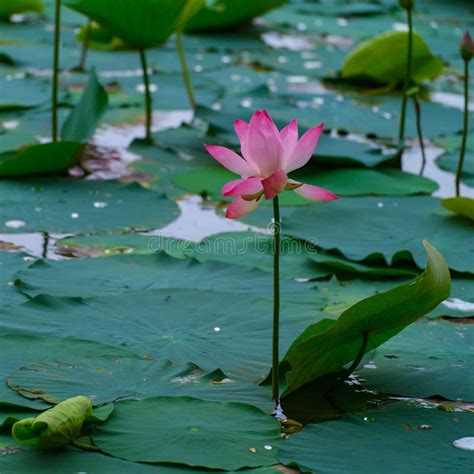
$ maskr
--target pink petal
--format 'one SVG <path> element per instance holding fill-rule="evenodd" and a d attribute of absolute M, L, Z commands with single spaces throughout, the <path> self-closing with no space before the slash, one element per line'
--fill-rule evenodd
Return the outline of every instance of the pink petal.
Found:
<path fill-rule="evenodd" d="M 249 124 L 246 122 L 242 120 L 237 119 L 234 123 L 234 129 L 237 136 L 242 146 L 247 139 L 248 131 Z"/>
<path fill-rule="evenodd" d="M 295 148 L 298 142 L 298 125 L 296 120 L 292 120 L 289 124 L 280 131 L 280 135 L 282 143 L 284 150 L 285 163 L 291 155 Z"/>
<path fill-rule="evenodd" d="M 235 180 L 225 184 L 222 189 L 222 194 L 225 196 L 251 196 L 260 192 L 264 189 L 261 182 L 261 178 L 249 177 L 251 178 L 244 178 L 239 180 Z"/>
<path fill-rule="evenodd" d="M 225 147 L 208 145 L 205 144 L 204 146 L 210 155 L 215 159 L 222 165 L 231 171 L 244 177 L 251 176 L 255 174 L 255 170 L 241 157 L 237 154 L 231 150 Z"/>
<path fill-rule="evenodd" d="M 320 125 L 309 130 L 301 137 L 291 155 L 287 160 L 285 170 L 288 173 L 294 170 L 302 167 L 309 161 L 317 146 L 319 138 L 324 128 L 324 124 L 322 122 Z"/>
<path fill-rule="evenodd" d="M 271 175 L 267 178 L 261 181 L 262 186 L 263 184 L 264 194 L 266 199 L 272 199 L 285 189 L 286 184 L 288 180 L 286 173 L 282 170 L 278 170 Z"/>
<path fill-rule="evenodd" d="M 240 197 L 238 197 L 228 207 L 226 212 L 225 217 L 231 219 L 236 219 L 241 217 L 253 211 L 259 205 L 259 200 L 247 201 Z"/>
<path fill-rule="evenodd" d="M 303 197 L 310 200 L 322 202 L 326 201 L 330 201 L 339 199 L 339 197 L 327 190 L 323 188 L 307 184 L 303 184 L 303 185 L 293 190 L 298 194 Z"/>
<path fill-rule="evenodd" d="M 249 124 L 248 141 L 246 148 L 246 158 L 257 165 L 259 169 L 259 175 L 263 177 L 267 177 L 277 170 L 282 168 L 283 156 L 284 153 L 278 129 L 266 112 L 256 111 L 252 117 Z"/>
<path fill-rule="evenodd" d="M 234 123 L 234 129 L 236 134 L 239 139 L 241 147 L 241 153 L 244 158 L 254 169 L 254 174 L 259 174 L 259 170 L 258 166 L 252 159 L 249 152 L 248 147 L 248 136 L 249 124 L 242 120 L 236 120 Z"/>

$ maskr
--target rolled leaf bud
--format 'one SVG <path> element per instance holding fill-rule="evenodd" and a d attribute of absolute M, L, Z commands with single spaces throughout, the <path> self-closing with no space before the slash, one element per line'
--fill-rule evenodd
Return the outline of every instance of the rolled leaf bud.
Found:
<path fill-rule="evenodd" d="M 416 1 L 417 0 L 399 0 L 399 5 L 403 8 L 407 10 L 411 10 L 414 8 Z"/>
<path fill-rule="evenodd" d="M 474 42 L 471 36 L 468 31 L 466 31 L 461 41 L 460 47 L 460 51 L 462 58 L 466 61 L 470 61 L 474 55 Z"/>

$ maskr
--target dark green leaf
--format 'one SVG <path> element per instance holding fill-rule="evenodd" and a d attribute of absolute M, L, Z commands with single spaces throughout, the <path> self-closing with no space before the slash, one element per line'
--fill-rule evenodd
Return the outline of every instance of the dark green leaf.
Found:
<path fill-rule="evenodd" d="M 62 127 L 61 136 L 63 140 L 82 142 L 88 141 L 94 133 L 108 106 L 108 96 L 106 91 L 100 83 L 94 68 L 90 74 L 89 82 L 78 103 L 67 118 Z"/>
<path fill-rule="evenodd" d="M 375 295 L 359 302 L 344 312 L 337 321 L 323 320 L 309 327 L 297 338 L 283 359 L 289 362 L 291 369 L 287 374 L 288 389 L 286 393 L 290 393 L 307 383 L 339 368 L 355 359 L 363 346 L 363 340 L 367 338 L 366 352 L 379 346 L 399 332 L 405 327 L 433 309 L 450 295 L 450 274 L 445 261 L 441 254 L 428 243 L 424 242 L 428 257 L 425 271 L 411 282 L 394 288 L 386 292 Z"/>

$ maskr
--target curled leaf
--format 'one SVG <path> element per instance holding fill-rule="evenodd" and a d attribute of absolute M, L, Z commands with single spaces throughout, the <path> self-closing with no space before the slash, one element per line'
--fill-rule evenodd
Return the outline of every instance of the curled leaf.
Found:
<path fill-rule="evenodd" d="M 341 74 L 344 79 L 364 82 L 368 81 L 380 84 L 399 84 L 404 81 L 407 57 L 408 32 L 388 32 L 376 36 L 361 44 L 352 51 L 345 60 Z M 413 33 L 412 69 L 411 80 L 416 83 L 437 77 L 443 70 L 443 62 L 432 54 L 428 46 L 420 35 Z"/>
<path fill-rule="evenodd" d="M 92 411 L 92 403 L 90 399 L 84 396 L 78 396 L 69 399 L 42 413 L 35 418 L 27 418 L 17 422 L 13 425 L 12 432 L 13 437 L 17 443 L 43 449 L 57 449 L 71 443 L 79 434 L 85 419 L 91 415 Z"/>

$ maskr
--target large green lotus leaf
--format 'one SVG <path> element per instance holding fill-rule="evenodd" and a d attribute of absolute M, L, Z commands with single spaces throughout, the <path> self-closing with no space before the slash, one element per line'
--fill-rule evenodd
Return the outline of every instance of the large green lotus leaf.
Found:
<path fill-rule="evenodd" d="M 88 46 L 91 50 L 110 51 L 121 50 L 126 48 L 126 44 L 120 39 L 115 37 L 102 26 L 95 22 L 91 22 L 82 26 L 76 37 L 79 42 L 83 45 L 87 37 Z"/>
<path fill-rule="evenodd" d="M 369 80 L 384 84 L 395 84 L 402 83 L 405 77 L 407 54 L 408 32 L 388 32 L 381 35 L 374 37 L 358 46 L 345 60 L 341 74 L 343 78 L 364 81 Z M 413 33 L 412 80 L 416 82 L 422 82 L 440 75 L 443 70 L 443 63 L 441 59 L 434 57 L 429 48 L 419 34 Z"/>
<path fill-rule="evenodd" d="M 329 281 L 322 281 L 314 282 L 318 293 L 318 304 L 322 304 L 321 310 L 334 316 L 338 316 L 352 305 L 363 299 L 388 290 L 398 283 L 405 283 L 408 276 L 415 277 L 418 273 L 407 270 L 402 275 L 403 269 L 393 268 L 394 273 L 383 272 L 383 268 L 370 269 L 372 267 L 365 267 L 365 274 L 361 275 L 362 279 L 350 279 L 352 275 L 346 273 L 339 277 L 340 281 L 334 278 Z M 474 313 L 474 279 L 455 276 L 452 281 L 450 298 L 444 301 L 426 315 L 430 318 L 438 318 L 444 316 L 462 318 L 471 317 Z M 398 279 L 378 278 L 374 280 L 373 276 L 398 277 Z M 358 273 L 363 273 L 361 268 Z"/>
<path fill-rule="evenodd" d="M 313 472 L 328 474 L 350 472 L 354 474 L 378 474 L 388 466 L 389 471 L 395 473 L 410 473 L 414 469 L 421 473 L 437 473 L 452 471 L 461 474 L 468 474 L 472 471 L 473 451 L 458 449 L 452 445 L 454 441 L 471 435 L 473 415 L 468 413 L 450 412 L 424 408 L 409 403 L 394 403 L 385 406 L 382 410 L 366 412 L 355 416 L 347 416 L 341 420 L 308 426 L 285 442 L 280 449 L 280 461 L 285 464 L 296 463 L 305 472 Z M 341 448 L 345 452 L 341 456 Z"/>
<path fill-rule="evenodd" d="M 0 251 L 0 300 L 2 305 L 12 305 L 22 303 L 26 300 L 26 296 L 22 294 L 14 284 L 14 274 L 19 270 L 28 267 L 34 259 L 26 254 L 17 252 L 8 252 Z"/>
<path fill-rule="evenodd" d="M 450 295 L 450 273 L 443 256 L 427 242 L 424 243 L 428 258 L 425 271 L 410 282 L 360 301 L 342 313 L 337 320 L 323 320 L 308 327 L 293 343 L 284 358 L 290 365 L 290 370 L 286 375 L 288 386 L 286 393 L 290 393 L 307 383 L 331 372 L 337 371 L 342 366 L 354 360 L 362 349 L 366 352 L 379 346 L 416 320 L 433 309 Z"/>
<path fill-rule="evenodd" d="M 252 406 L 238 403 L 217 403 L 182 397 L 158 397 L 142 401 L 129 401 L 118 403 L 110 421 L 97 429 L 93 436 L 94 442 L 104 451 L 116 457 L 133 461 L 179 464 L 217 469 L 234 470 L 246 467 L 270 466 L 278 462 L 278 448 L 281 442 L 279 421 Z"/>
<path fill-rule="evenodd" d="M 90 452 L 68 447 L 56 452 L 41 451 L 18 446 L 10 436 L 0 434 L 0 470 L 4 473 L 30 473 L 33 465 L 35 474 L 50 474 L 52 465 L 57 472 L 71 473 L 82 472 L 85 467 L 92 473 L 119 473 L 150 474 L 154 473 L 165 474 L 207 474 L 209 470 L 187 468 L 183 466 L 159 465 L 159 466 L 141 463 L 134 463 L 102 454 Z M 239 470 L 237 474 L 280 474 L 281 470 L 271 467 L 243 470 Z M 213 471 L 222 474 L 225 471 Z"/>
<path fill-rule="evenodd" d="M 452 180 L 454 182 L 459 160 L 459 152 L 450 152 L 442 155 L 436 160 L 436 164 L 442 169 L 449 172 L 453 173 Z M 463 167 L 463 171 L 461 177 L 461 181 L 471 187 L 474 187 L 474 149 L 468 149 L 466 153 L 465 160 Z"/>
<path fill-rule="evenodd" d="M 91 400 L 83 396 L 77 396 L 62 402 L 34 418 L 29 418 L 18 421 L 13 425 L 12 432 L 13 437 L 17 443 L 44 449 L 57 449 L 71 443 L 79 434 L 85 419 L 92 414 L 92 404 Z"/>
<path fill-rule="evenodd" d="M 180 17 L 177 28 L 180 30 L 188 23 L 190 19 L 198 13 L 206 4 L 208 0 L 187 0 L 186 5 L 183 10 Z"/>
<path fill-rule="evenodd" d="M 310 162 L 309 166 L 319 167 L 328 165 L 332 167 L 335 166 L 352 166 L 375 167 L 393 159 L 393 155 L 384 153 L 378 148 L 368 147 L 367 145 L 346 139 L 329 136 L 325 134 L 321 136 L 313 158 Z M 225 142 L 228 142 L 236 148 L 240 145 L 233 129 L 233 122 L 223 125 L 219 128 L 212 127 L 212 132 L 218 134 L 219 140 L 222 136 Z M 208 137 L 196 136 L 196 147 L 191 152 L 202 152 L 203 147 L 202 143 L 211 139 Z M 281 123 L 278 125 L 282 126 L 285 124 Z"/>
<path fill-rule="evenodd" d="M 164 252 L 175 258 L 186 258 L 189 254 L 188 247 L 194 245 L 192 242 L 176 239 L 164 237 L 159 237 L 134 233 L 100 233 L 102 234 L 75 236 L 66 238 L 56 242 L 56 251 L 62 255 L 80 257 L 88 256 L 93 257 L 101 257 L 132 253 L 140 255 L 148 255 L 152 253 Z"/>
<path fill-rule="evenodd" d="M 33 78 L 23 78 L 19 79 L 15 78 L 6 79 L 5 77 L 0 77 L 0 89 L 2 93 L 0 97 L 0 111 L 15 111 L 33 108 L 44 104 L 49 100 L 50 90 L 48 83 L 42 80 Z"/>
<path fill-rule="evenodd" d="M 179 365 L 193 363 L 208 372 L 220 368 L 231 380 L 235 377 L 250 381 L 261 380 L 269 370 L 271 349 L 271 327 L 272 301 L 259 299 L 249 294 L 212 291 L 201 289 L 186 290 L 169 289 L 140 291 L 120 296 L 116 294 L 107 297 L 87 298 L 57 298 L 40 296 L 20 306 L 2 308 L 0 312 L 2 324 L 0 330 L 5 334 L 16 334 L 67 337 L 92 341 L 153 358 L 166 358 Z M 282 322 L 281 349 L 286 350 L 297 335 L 301 333 L 308 325 L 328 315 L 317 311 L 317 292 L 313 291 L 313 307 L 304 307 L 299 304 L 282 303 Z M 25 364 L 16 362 L 7 373 Z M 46 357 L 41 355 L 29 363 L 34 363 Z M 272 279 L 265 273 L 267 281 Z M 298 302 L 296 296 L 293 301 Z"/>
<path fill-rule="evenodd" d="M 147 255 L 151 253 L 164 252 L 175 258 L 193 258 L 200 261 L 216 261 L 273 272 L 273 256 L 272 252 L 273 238 L 268 235 L 249 232 L 230 232 L 212 235 L 197 243 L 176 239 L 138 234 L 113 233 L 70 237 L 57 242 L 56 246 L 60 255 L 82 257 L 86 256 L 99 257 L 127 254 Z M 389 267 L 379 264 L 353 262 L 340 256 L 319 251 L 307 241 L 283 237 L 281 249 L 281 263 L 280 274 L 287 277 L 300 278 L 308 277 L 314 279 L 335 273 L 405 277 L 415 276 L 418 272 L 411 269 Z"/>
<path fill-rule="evenodd" d="M 65 354 L 55 360 L 41 362 L 19 368 L 10 374 L 7 381 L 10 388 L 17 391 L 24 397 L 34 400 L 43 400 L 49 403 L 58 403 L 79 393 L 86 395 L 97 405 L 122 399 L 145 399 L 157 396 L 189 396 L 210 401 L 237 401 L 252 404 L 269 413 L 274 409 L 269 388 L 246 382 L 239 379 L 231 379 L 219 370 L 207 373 L 194 365 L 177 366 L 164 359 L 155 360 L 148 356 L 143 357 L 125 354 L 121 356 L 114 354 L 115 348 L 109 347 L 110 355 L 85 357 L 81 354 Z"/>
<path fill-rule="evenodd" d="M 135 355 L 121 348 L 114 347 L 110 345 L 102 344 L 66 337 L 62 338 L 40 337 L 33 335 L 22 335 L 14 334 L 15 331 L 4 330 L 0 329 L 2 335 L 0 339 L 2 350 L 0 356 L 0 406 L 19 407 L 25 407 L 40 410 L 50 407 L 40 401 L 42 395 L 39 391 L 28 398 L 19 395 L 7 386 L 6 381 L 8 375 L 26 365 L 36 364 L 40 362 L 44 364 L 67 360 L 67 356 L 73 353 L 77 360 L 83 360 L 113 357 L 117 359 L 135 357 Z M 71 396 L 78 395 L 78 391 L 69 395 Z M 93 392 L 84 395 L 94 395 Z M 13 307 L 9 308 L 14 311 Z M 143 355 L 140 350 L 139 354 Z"/>
<path fill-rule="evenodd" d="M 281 5 L 287 0 L 256 0 L 252 2 L 242 2 L 238 0 L 212 0 L 207 3 L 206 7 L 199 11 L 186 25 L 186 29 L 190 31 L 217 30 L 238 26 L 242 23 L 249 21 L 253 18 Z"/>
<path fill-rule="evenodd" d="M 465 217 L 471 220 L 474 220 L 474 199 L 466 197 L 459 196 L 457 197 L 444 199 L 442 202 L 443 207 L 454 213 Z"/>
<path fill-rule="evenodd" d="M 67 140 L 81 142 L 85 142 L 89 140 L 94 133 L 98 124 L 105 113 L 108 106 L 108 96 L 106 91 L 99 81 L 94 68 L 90 74 L 89 81 L 78 103 L 67 118 L 62 127 L 61 134 L 62 140 Z"/>
<path fill-rule="evenodd" d="M 356 373 L 366 389 L 417 398 L 443 397 L 452 400 L 474 401 L 474 382 L 470 376 L 474 369 L 474 361 L 472 355 L 472 345 L 474 341 L 474 333 L 472 325 L 439 321 L 420 320 L 366 356 L 367 363 Z"/>
<path fill-rule="evenodd" d="M 21 13 L 32 11 L 37 12 L 42 12 L 44 7 L 41 0 L 2 0 L 0 4 L 0 20 L 8 20 L 11 15 Z"/>
<path fill-rule="evenodd" d="M 18 152 L 6 152 L 0 155 L 0 177 L 15 177 L 44 174 L 57 174 L 66 172 L 72 166 L 77 162 L 82 154 L 83 149 L 80 143 L 73 141 L 61 141 L 23 147 Z"/>
<path fill-rule="evenodd" d="M 141 49 L 147 49 L 164 43 L 177 27 L 182 12 L 188 0 L 142 0 L 138 2 L 134 0 L 65 0 L 64 4 L 96 21 L 114 35 L 123 40 L 130 46 Z"/>
<path fill-rule="evenodd" d="M 370 195 L 401 196 L 415 194 L 430 194 L 437 189 L 437 184 L 428 179 L 394 170 L 346 169 L 314 172 L 310 169 L 294 173 L 290 178 L 329 189 L 336 194 L 342 196 L 357 196 Z M 221 196 L 221 190 L 223 185 L 237 176 L 222 167 L 210 167 L 203 169 L 189 171 L 174 177 L 174 183 L 180 188 L 189 192 L 208 195 L 214 199 L 230 200 Z M 281 205 L 305 205 L 309 202 L 293 192 L 286 192 L 281 195 Z M 271 200 L 264 200 L 264 204 L 271 205 Z"/>
<path fill-rule="evenodd" d="M 296 278 L 321 278 L 337 273 L 389 276 L 414 276 L 415 272 L 409 270 L 352 262 L 342 257 L 318 251 L 315 245 L 308 241 L 303 241 L 283 236 L 281 243 L 281 260 L 280 269 L 281 275 Z M 233 232 L 216 234 L 207 238 L 196 244 L 188 246 L 184 253 L 200 261 L 217 261 L 249 267 L 255 267 L 268 272 L 273 272 L 273 237 L 268 235 L 249 232 Z"/>
<path fill-rule="evenodd" d="M 0 156 L 5 152 L 10 152 L 14 150 L 17 150 L 22 147 L 27 143 L 34 144 L 36 140 L 34 134 L 29 131 L 22 129 L 4 130 L 3 132 L 0 128 Z"/>
<path fill-rule="evenodd" d="M 270 92 L 267 87 L 260 87 L 246 92 L 227 96 L 219 102 L 221 109 L 218 115 L 213 109 L 201 106 L 197 108 L 196 115 L 217 128 L 225 125 L 231 128 L 236 118 L 247 120 L 255 109 L 267 109 L 272 117 L 278 125 L 285 125 L 297 116 L 301 131 L 309 129 L 324 120 L 326 129 L 333 129 L 352 133 L 393 139 L 399 123 L 400 105 L 401 98 L 398 94 L 363 97 L 346 88 L 338 94 L 327 92 L 316 98 L 322 102 L 314 103 L 314 93 L 297 93 L 289 94 L 281 90 L 278 96 Z M 459 132 L 462 128 L 462 111 L 436 103 L 423 101 L 421 105 L 424 137 L 432 137 Z M 409 106 L 406 119 L 406 136 L 417 137 L 414 108 Z"/>
<path fill-rule="evenodd" d="M 258 269 L 232 265 L 219 262 L 200 263 L 192 259 L 176 259 L 164 254 L 151 255 L 121 255 L 107 258 L 54 261 L 39 260 L 27 269 L 16 274 L 17 284 L 24 293 L 31 297 L 43 294 L 65 297 L 86 297 L 132 293 L 149 290 L 162 289 L 213 290 L 241 296 L 246 295 L 271 300 L 273 296 L 272 287 L 273 283 L 267 272 Z M 295 305 L 311 307 L 316 297 L 311 283 L 300 283 L 286 278 L 282 283 L 282 300 Z"/>
<path fill-rule="evenodd" d="M 0 194 L 2 201 L 0 208 L 0 230 L 5 233 L 30 232 L 50 231 L 65 232 L 93 231 L 129 228 L 152 229 L 165 225 L 177 217 L 179 208 L 170 201 L 137 185 L 123 185 L 111 182 L 80 181 L 69 179 L 36 179 L 32 181 L 28 180 L 16 181 L 1 181 L 0 186 Z"/>
<path fill-rule="evenodd" d="M 409 251 L 419 269 L 423 267 L 424 256 L 420 242 L 427 237 L 445 257 L 450 268 L 457 271 L 474 273 L 474 247 L 465 245 L 472 240 L 472 224 L 464 218 L 453 215 L 441 207 L 439 199 L 424 197 L 373 198 L 347 198 L 322 206 L 310 206 L 289 212 L 287 219 L 283 220 L 283 233 L 299 238 L 317 242 L 319 247 L 326 249 L 337 249 L 346 257 L 352 260 L 361 260 L 371 255 L 382 256 L 388 264 L 396 260 L 402 254 Z M 246 221 L 253 223 L 257 221 L 268 222 L 263 218 L 268 214 L 263 208 Z"/>

